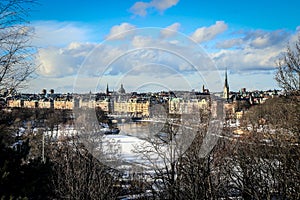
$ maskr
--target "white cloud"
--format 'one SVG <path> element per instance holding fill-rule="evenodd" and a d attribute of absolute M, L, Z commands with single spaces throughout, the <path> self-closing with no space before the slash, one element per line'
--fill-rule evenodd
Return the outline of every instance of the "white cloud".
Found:
<path fill-rule="evenodd" d="M 228 25 L 223 22 L 225 21 L 216 21 L 216 23 L 215 24 L 208 27 L 203 27 L 196 29 L 196 30 L 191 36 L 191 38 L 195 41 L 199 43 L 205 42 L 214 39 L 218 34 L 222 33 L 227 30 L 228 26 Z"/>
<path fill-rule="evenodd" d="M 57 47 L 51 46 L 44 48 L 40 48 L 37 53 L 36 63 L 39 67 L 38 70 L 38 74 L 48 77 L 62 77 L 76 74 L 79 68 L 88 54 L 93 51 L 97 44 L 87 43 L 80 43 L 74 42 L 65 47 Z"/>
<path fill-rule="evenodd" d="M 229 39 L 224 41 L 218 42 L 216 45 L 217 48 L 223 48 L 225 49 L 234 47 L 239 46 L 243 44 L 243 40 L 240 38 L 232 38 L 234 39 Z"/>
<path fill-rule="evenodd" d="M 133 37 L 132 42 L 133 47 L 138 48 L 142 48 L 147 46 L 151 46 L 152 45 L 152 41 L 153 41 L 151 37 L 147 36 L 146 36 L 137 35 Z"/>
<path fill-rule="evenodd" d="M 248 31 L 242 30 L 244 31 L 239 31 L 237 35 L 233 34 L 234 38 L 218 42 L 216 46 L 218 48 L 223 48 L 216 52 L 211 54 L 218 66 L 224 67 L 228 67 L 232 69 L 236 72 L 246 72 L 269 71 L 274 70 L 276 67 L 275 63 L 278 59 L 280 55 L 285 49 L 288 40 L 294 39 L 294 35 L 282 30 L 269 31 L 257 30 L 252 30 Z"/>
<path fill-rule="evenodd" d="M 246 35 L 244 39 L 244 41 L 250 43 L 248 44 L 254 48 L 266 48 L 272 46 L 276 46 L 282 44 L 282 42 L 286 42 L 288 38 L 290 35 L 291 34 L 283 30 L 267 31 L 260 30 L 257 30 L 253 31 L 249 31 Z"/>
<path fill-rule="evenodd" d="M 65 52 L 61 49 L 56 47 L 50 47 L 43 49 L 39 49 L 38 54 L 37 60 L 36 61 L 39 67 L 38 69 L 38 73 L 43 76 L 58 77 L 72 75 L 75 73 L 83 59 L 80 57 L 69 54 Z"/>
<path fill-rule="evenodd" d="M 133 14 L 141 16 L 146 16 L 147 14 L 147 10 L 149 6 L 150 8 L 150 4 L 149 3 L 141 2 L 136 2 L 130 9 L 130 10 Z"/>
<path fill-rule="evenodd" d="M 134 15 L 145 16 L 147 15 L 147 10 L 153 8 L 157 10 L 162 13 L 163 12 L 167 9 L 171 7 L 176 5 L 179 1 L 180 0 L 153 0 L 149 2 L 142 2 L 140 1 L 135 3 L 130 9 L 130 10 Z"/>
<path fill-rule="evenodd" d="M 40 66 L 38 73 L 43 76 L 52 77 L 60 77 L 74 75 L 101 76 L 102 74 L 119 75 L 125 74 L 133 68 L 136 75 L 144 73 L 153 74 L 156 76 L 165 77 L 173 71 L 166 71 L 148 70 L 151 68 L 138 68 L 138 66 L 145 66 L 150 63 L 168 66 L 178 73 L 190 73 L 201 69 L 208 70 L 208 68 L 213 66 L 210 60 L 201 49 L 194 43 L 187 44 L 189 42 L 181 43 L 179 39 L 178 42 L 170 41 L 161 39 L 159 29 L 153 29 L 157 32 L 156 37 L 151 35 L 153 33 L 147 29 L 140 29 L 138 33 L 130 40 L 122 40 L 122 45 L 116 45 L 113 40 L 106 40 L 103 44 L 99 45 L 91 43 L 80 43 L 74 42 L 65 47 L 49 47 L 38 50 L 37 62 Z"/>
<path fill-rule="evenodd" d="M 134 30 L 136 28 L 135 26 L 128 23 L 121 23 L 123 24 L 113 26 L 110 30 L 110 33 L 105 37 L 108 39 L 112 40 L 123 39 L 127 36 L 129 35 L 127 34 L 131 34 L 134 32 L 129 32 L 130 30 Z"/>
<path fill-rule="evenodd" d="M 180 23 L 173 23 L 172 25 L 168 26 L 165 28 L 160 31 L 162 32 L 160 32 L 162 37 L 165 38 L 170 37 L 176 34 L 180 27 Z"/>
<path fill-rule="evenodd" d="M 295 44 L 298 40 L 299 42 L 300 32 L 300 27 L 299 25 L 296 29 L 296 33 L 293 35 L 291 37 L 289 41 L 290 44 Z"/>
<path fill-rule="evenodd" d="M 91 84 L 94 88 L 99 78 L 108 77 L 118 81 L 130 76 L 130 80 L 126 78 L 126 81 L 133 87 L 138 83 L 142 84 L 143 81 L 164 81 L 170 85 L 178 86 L 177 77 L 180 76 L 184 78 L 193 76 L 195 78 L 189 80 L 201 85 L 205 82 L 201 81 L 198 74 L 207 79 L 208 79 L 205 73 L 216 70 L 212 60 L 216 63 L 219 68 L 228 67 L 232 73 L 241 73 L 246 74 L 250 72 L 265 73 L 270 73 L 275 67 L 275 61 L 283 50 L 284 51 L 288 40 L 295 41 L 297 33 L 292 34 L 281 30 L 275 31 L 264 31 L 260 30 L 242 31 L 230 34 L 230 39 L 226 39 L 222 41 L 218 40 L 217 47 L 207 57 L 203 50 L 194 42 L 179 34 L 172 38 L 180 26 L 180 23 L 175 23 L 163 29 L 138 29 L 128 32 L 133 33 L 128 37 L 116 37 L 123 40 L 106 40 L 101 44 L 82 42 L 72 42 L 70 38 L 67 43 L 62 41 L 63 38 L 57 37 L 52 38 L 54 46 L 46 46 L 38 51 L 37 62 L 40 66 L 38 73 L 43 80 L 47 79 L 53 80 L 51 83 L 55 84 L 58 79 L 56 88 L 69 88 L 73 85 L 67 81 L 62 85 L 64 78 L 82 76 L 86 90 Z M 209 41 L 227 29 L 227 25 L 223 22 L 216 22 L 214 26 L 199 28 L 202 30 L 194 33 L 197 35 L 198 42 Z M 122 24 L 112 27 L 109 36 L 131 30 L 136 27 L 127 23 Z M 82 39 L 81 36 L 85 35 L 78 34 L 81 37 L 75 37 L 74 41 Z M 81 30 L 75 26 L 71 26 L 76 30 Z M 133 80 L 139 80 L 136 84 Z M 89 83 L 85 78 L 90 79 Z M 216 74 L 210 76 L 214 78 Z M 212 83 L 216 79 L 212 78 Z M 213 87 L 211 82 L 209 87 Z"/>
<path fill-rule="evenodd" d="M 232 70 L 236 72 L 250 71 L 271 70 L 275 69 L 275 62 L 282 50 L 283 49 L 274 48 L 256 49 L 247 47 L 247 48 L 242 49 L 226 50 L 222 50 L 216 53 L 212 53 L 211 55 L 213 59 L 217 64 L 220 67 L 227 67 Z"/>
<path fill-rule="evenodd" d="M 179 1 L 180 0 L 152 0 L 150 3 L 152 6 L 162 12 L 167 9 L 171 7 L 176 5 Z"/>
<path fill-rule="evenodd" d="M 35 36 L 32 41 L 34 46 L 40 47 L 51 46 L 62 46 L 67 45 L 72 42 L 88 42 L 91 38 L 91 30 L 83 25 L 81 25 L 71 22 L 67 22 L 47 21 L 37 21 L 32 23 L 32 27 L 33 27 L 35 32 Z"/>

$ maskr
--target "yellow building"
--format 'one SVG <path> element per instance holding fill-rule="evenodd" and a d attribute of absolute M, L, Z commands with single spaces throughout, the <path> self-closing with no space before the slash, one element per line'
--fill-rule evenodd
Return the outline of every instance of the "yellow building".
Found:
<path fill-rule="evenodd" d="M 145 101 L 137 102 L 139 101 L 134 101 L 132 102 L 128 102 L 128 107 L 127 105 L 128 113 L 129 113 L 133 115 L 138 115 L 149 117 L 149 113 L 150 105 L 149 101 Z"/>
<path fill-rule="evenodd" d="M 112 103 L 108 100 L 110 99 L 106 99 L 102 101 L 96 101 L 95 103 L 95 107 L 97 107 L 104 111 L 105 112 L 111 113 L 112 111 Z"/>
<path fill-rule="evenodd" d="M 22 100 L 8 100 L 7 102 L 7 106 L 11 108 L 15 108 L 19 107 L 19 108 L 23 107 L 23 105 L 24 101 Z"/>
<path fill-rule="evenodd" d="M 38 101 L 26 101 L 28 100 L 24 101 L 23 106 L 25 108 L 37 108 L 38 106 Z"/>
<path fill-rule="evenodd" d="M 209 106 L 209 102 L 205 99 L 200 99 L 202 100 L 198 100 L 198 103 L 197 101 L 199 108 L 203 109 L 207 109 Z"/>
<path fill-rule="evenodd" d="M 232 117 L 232 116 L 235 112 L 235 104 L 233 103 L 225 103 L 224 106 L 227 117 Z"/>
<path fill-rule="evenodd" d="M 79 107 L 82 108 L 95 108 L 96 104 L 97 103 L 93 100 L 88 101 L 84 101 L 81 99 L 79 103 Z"/>
<path fill-rule="evenodd" d="M 142 104 L 142 110 L 141 108 L 142 112 L 142 115 L 145 116 L 149 117 L 150 115 L 150 102 L 148 101 Z"/>
<path fill-rule="evenodd" d="M 209 107 L 209 103 L 204 99 L 199 100 L 199 99 L 184 100 L 179 98 L 174 98 L 170 100 L 169 101 L 169 113 L 172 114 L 190 114 L 201 109 L 206 109 Z"/>
<path fill-rule="evenodd" d="M 128 113 L 128 109 L 127 106 L 128 108 L 128 103 L 126 102 L 116 102 L 115 100 L 114 105 L 114 112 L 117 113 L 121 114 Z"/>
<path fill-rule="evenodd" d="M 243 117 L 244 113 L 244 111 L 238 111 L 240 112 L 235 112 L 236 118 L 237 119 L 241 119 Z"/>
<path fill-rule="evenodd" d="M 38 104 L 39 109 L 40 108 L 47 109 L 53 108 L 53 103 L 49 101 L 39 101 Z"/>
<path fill-rule="evenodd" d="M 74 102 L 72 101 L 54 101 L 54 109 L 63 109 L 72 110 L 74 107 Z"/>
<path fill-rule="evenodd" d="M 129 114 L 135 116 L 140 116 L 149 117 L 150 109 L 150 102 L 145 100 L 142 101 L 138 99 L 131 99 L 127 102 L 114 102 L 114 111 L 115 113 L 124 114 Z"/>

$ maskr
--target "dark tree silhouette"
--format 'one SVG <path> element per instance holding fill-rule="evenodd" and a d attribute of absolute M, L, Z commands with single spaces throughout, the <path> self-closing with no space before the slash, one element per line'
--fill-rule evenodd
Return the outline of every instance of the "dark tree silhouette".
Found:
<path fill-rule="evenodd" d="M 286 92 L 290 92 L 299 94 L 300 90 L 300 37 L 299 35 L 298 39 L 295 44 L 291 45 L 288 45 L 286 52 L 284 53 L 277 63 L 278 67 L 278 70 L 276 75 L 275 78 L 281 88 L 283 88 Z"/>
<path fill-rule="evenodd" d="M 35 4 L 36 0 L 2 0 L 0 3 L 0 89 L 9 89 L 9 91 L 13 91 L 14 89 L 19 88 L 26 83 L 26 82 L 35 69 L 35 65 L 33 61 L 34 48 L 30 44 L 33 34 L 33 29 L 28 26 L 28 22 L 26 19 L 30 13 L 31 9 L 30 8 Z"/>

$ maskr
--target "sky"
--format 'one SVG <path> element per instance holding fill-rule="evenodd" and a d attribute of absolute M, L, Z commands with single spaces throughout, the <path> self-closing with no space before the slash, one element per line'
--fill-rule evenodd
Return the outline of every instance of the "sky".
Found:
<path fill-rule="evenodd" d="M 35 36 L 32 42 L 37 48 L 36 62 L 39 67 L 27 90 L 31 92 L 40 92 L 43 88 L 52 89 L 60 93 L 73 92 L 105 91 L 107 83 L 111 90 L 117 90 L 122 83 L 126 91 L 195 90 L 201 90 L 203 84 L 212 91 L 222 91 L 224 84 L 224 73 L 227 68 L 230 90 L 235 91 L 245 87 L 249 90 L 265 90 L 279 88 L 274 79 L 276 69 L 276 63 L 286 48 L 288 43 L 293 44 L 297 39 L 300 29 L 300 16 L 298 12 L 300 1 L 264 0 L 241 1 L 235 0 L 213 0 L 209 1 L 195 0 L 145 0 L 141 1 L 133 0 L 91 0 L 87 1 L 71 0 L 40 0 L 38 5 L 32 6 L 33 11 L 29 17 L 30 25 L 35 29 Z"/>

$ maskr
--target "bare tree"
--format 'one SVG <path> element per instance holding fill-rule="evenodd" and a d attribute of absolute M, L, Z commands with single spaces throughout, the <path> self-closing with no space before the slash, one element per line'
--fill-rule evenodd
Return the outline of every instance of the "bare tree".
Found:
<path fill-rule="evenodd" d="M 77 144 L 76 140 L 71 140 L 67 139 L 59 144 L 52 145 L 51 152 L 51 160 L 53 163 L 53 173 L 51 178 L 52 182 L 52 187 L 57 198 L 62 199 L 115 199 L 119 194 L 117 187 L 118 172 L 104 165 L 98 160 L 87 150 L 84 147 Z"/>
<path fill-rule="evenodd" d="M 299 35 L 298 41 L 293 45 L 288 45 L 286 52 L 283 55 L 279 60 L 277 64 L 278 66 L 278 70 L 276 75 L 275 78 L 281 88 L 282 87 L 285 91 L 290 92 L 295 92 L 299 93 L 300 89 L 300 37 Z"/>
<path fill-rule="evenodd" d="M 30 11 L 30 6 L 34 5 L 36 0 L 2 0 L 0 3 L 0 89 L 8 89 L 11 91 L 22 86 L 28 79 L 35 69 L 35 65 L 33 61 L 34 48 L 31 46 L 30 41 L 33 35 L 33 30 L 28 24 L 27 18 Z"/>
<path fill-rule="evenodd" d="M 202 144 L 205 143 L 205 137 L 207 137 L 208 124 L 210 119 L 210 114 L 209 110 L 198 110 L 194 109 L 191 114 L 171 115 L 166 118 L 166 123 L 162 126 L 154 123 L 150 129 L 153 133 L 147 141 L 136 148 L 136 153 L 146 161 L 147 165 L 151 170 L 151 181 L 145 180 L 152 188 L 152 197 L 159 199 L 214 199 L 217 195 L 220 183 L 220 178 L 217 171 L 217 163 L 223 149 L 220 149 L 218 145 L 206 154 L 203 154 Z"/>
<path fill-rule="evenodd" d="M 224 181 L 224 196 L 240 196 L 244 199 L 299 199 L 299 150 L 298 146 L 299 142 L 299 113 L 299 103 L 293 99 L 288 97 L 281 97 L 268 100 L 265 104 L 250 108 L 249 112 L 246 114 L 241 127 L 246 134 L 234 139 L 230 145 L 227 145 L 227 155 L 224 155 L 225 158 L 221 167 L 221 171 Z"/>
<path fill-rule="evenodd" d="M 51 179 L 54 193 L 58 199 L 116 199 L 120 194 L 120 188 L 118 182 L 119 172 L 106 165 L 104 156 L 101 147 L 103 135 L 100 133 L 96 123 L 94 123 L 93 112 L 91 110 L 82 113 L 82 117 L 77 117 L 79 118 L 73 128 L 64 130 L 60 128 L 57 140 L 55 143 L 50 141 L 46 153 L 53 164 L 53 171 Z"/>

